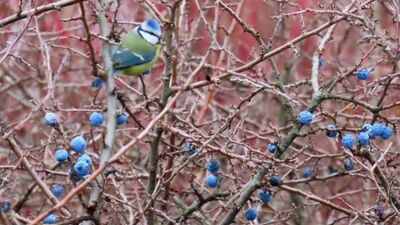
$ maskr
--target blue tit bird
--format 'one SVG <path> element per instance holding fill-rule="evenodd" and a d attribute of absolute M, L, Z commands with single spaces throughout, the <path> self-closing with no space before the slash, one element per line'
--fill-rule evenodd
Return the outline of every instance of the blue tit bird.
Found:
<path fill-rule="evenodd" d="M 113 63 L 113 72 L 117 72 L 126 75 L 139 75 L 146 74 L 151 72 L 151 67 L 157 59 L 160 53 L 160 47 L 161 31 L 160 24 L 154 19 L 149 19 L 144 21 L 130 32 L 123 36 L 121 42 L 121 46 L 114 50 L 111 58 Z"/>

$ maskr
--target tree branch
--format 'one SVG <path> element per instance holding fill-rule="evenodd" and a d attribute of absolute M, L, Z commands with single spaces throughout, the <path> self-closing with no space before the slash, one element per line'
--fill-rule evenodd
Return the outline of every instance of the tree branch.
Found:
<path fill-rule="evenodd" d="M 59 10 L 64 7 L 72 5 L 81 1 L 87 1 L 85 0 L 62 0 L 60 1 L 40 6 L 34 9 L 24 11 L 20 13 L 15 14 L 0 20 L 0 28 L 17 21 L 26 18 L 30 15 L 38 15 L 45 12 L 53 10 Z"/>
<path fill-rule="evenodd" d="M 230 224 L 235 221 L 234 220 L 237 214 L 246 203 L 254 191 L 259 187 L 260 187 L 267 172 L 266 168 L 260 166 L 257 170 L 257 174 L 253 177 L 240 193 L 241 193 L 239 198 L 236 202 L 231 205 L 229 211 L 221 221 L 218 225 L 226 225 Z"/>
<path fill-rule="evenodd" d="M 162 109 L 164 109 L 167 103 L 169 97 L 171 93 L 170 90 L 170 82 L 172 74 L 173 59 L 172 55 L 174 51 L 173 42 L 173 35 L 174 31 L 173 28 L 176 16 L 176 11 L 178 8 L 180 1 L 181 0 L 177 0 L 171 9 L 169 21 L 166 25 L 166 35 L 165 39 L 166 45 L 166 63 L 164 71 L 163 84 L 163 88 L 161 96 L 161 100 L 160 104 Z M 161 138 L 163 131 L 162 125 L 157 125 L 155 128 L 156 135 L 151 142 L 151 146 L 149 154 L 149 158 L 147 167 L 149 175 L 147 187 L 147 193 L 151 196 L 155 189 L 157 176 L 158 160 L 158 149 Z M 154 224 L 154 212 L 150 210 L 146 214 L 147 224 L 152 225 Z M 150 207 L 154 207 L 154 203 L 151 199 Z"/>
<path fill-rule="evenodd" d="M 101 152 L 100 159 L 100 166 L 105 165 L 112 155 L 116 126 L 117 98 L 115 91 L 115 84 L 113 76 L 111 56 L 111 45 L 107 42 L 103 40 L 102 47 L 102 53 L 104 65 L 105 72 L 107 76 L 107 118 L 106 133 L 104 142 L 104 146 Z M 98 19 L 100 30 L 101 35 L 107 37 L 111 33 L 106 16 L 108 7 L 108 2 L 104 0 L 101 0 L 99 5 L 97 9 L 98 13 Z M 104 183 L 104 177 L 99 175 L 96 179 L 95 186 L 92 191 L 89 200 L 88 205 L 91 210 L 95 210 L 96 207 L 99 201 Z"/>

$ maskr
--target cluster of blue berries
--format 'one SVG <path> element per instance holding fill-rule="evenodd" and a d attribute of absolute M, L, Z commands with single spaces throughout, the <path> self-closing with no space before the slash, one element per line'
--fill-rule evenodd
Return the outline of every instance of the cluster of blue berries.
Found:
<path fill-rule="evenodd" d="M 77 153 L 81 154 L 82 153 L 86 150 L 86 144 L 87 146 L 85 139 L 81 136 L 77 136 L 73 138 L 70 143 L 71 149 Z M 67 150 L 63 149 L 57 149 L 55 153 L 55 159 L 60 162 L 63 162 L 67 160 L 69 155 Z"/>
<path fill-rule="evenodd" d="M 272 192 L 264 188 L 263 188 L 258 191 L 258 197 L 261 201 L 264 205 L 265 204 L 269 203 L 272 199 Z M 255 220 L 257 217 L 258 213 L 256 208 L 249 208 L 244 211 L 244 216 L 246 220 L 251 221 Z M 271 184 L 271 179 L 273 184 L 275 185 L 270 184 L 273 186 L 275 186 L 276 182 L 280 184 L 280 177 L 278 176 L 273 176 L 272 178 L 271 176 L 270 182 Z"/>
<path fill-rule="evenodd" d="M 386 126 L 382 123 L 375 123 L 371 126 L 370 124 L 366 124 L 363 126 L 364 132 L 365 132 L 372 138 L 377 137 L 375 136 L 381 137 L 381 138 L 386 140 L 387 139 L 392 135 L 393 131 L 392 127 Z"/>
<path fill-rule="evenodd" d="M 380 137 L 383 139 L 387 139 L 392 135 L 393 131 L 392 127 L 386 126 L 382 123 L 374 123 L 373 125 L 369 124 L 364 124 L 361 130 L 357 135 L 358 143 L 363 146 L 364 145 L 368 145 L 370 139 L 376 137 Z M 355 140 L 354 136 L 350 134 L 349 134 L 342 136 L 342 144 L 345 148 L 350 149 L 353 147 Z M 337 137 L 338 133 L 337 127 L 333 124 L 329 124 L 326 128 L 326 135 L 329 137 Z"/>
<path fill-rule="evenodd" d="M 79 181 L 85 176 L 89 174 L 90 170 L 90 165 L 92 164 L 92 160 L 91 158 L 88 154 L 84 154 L 85 151 L 87 146 L 86 140 L 81 136 L 76 136 L 76 137 L 72 139 L 70 143 L 72 150 L 81 155 L 77 158 L 76 162 L 73 166 L 73 172 L 76 176 L 76 180 Z"/>
<path fill-rule="evenodd" d="M 90 124 L 94 127 L 98 127 L 102 125 L 104 121 L 104 116 L 102 113 L 98 112 L 94 112 L 90 114 L 89 119 Z M 58 121 L 56 113 L 50 111 L 45 114 L 44 119 L 45 124 L 52 127 L 58 125 Z M 128 119 L 128 115 L 124 112 L 120 112 L 117 114 L 116 121 L 117 125 L 120 125 L 126 123 Z"/>
<path fill-rule="evenodd" d="M 82 178 L 90 173 L 90 166 L 92 163 L 92 159 L 88 154 L 84 154 L 87 147 L 86 140 L 81 136 L 75 136 L 70 142 L 71 150 L 79 154 L 80 155 L 75 162 L 72 167 L 70 173 L 76 181 L 80 181 Z M 96 127 L 101 126 L 104 122 L 104 115 L 99 112 L 92 112 L 89 117 L 89 122 L 91 126 Z M 54 127 L 58 125 L 59 123 L 56 113 L 50 111 L 45 113 L 44 118 L 44 123 L 49 126 Z M 57 161 L 62 163 L 68 160 L 69 156 L 69 152 L 65 148 L 60 148 L 55 151 L 54 156 Z M 58 184 L 54 184 L 51 188 L 52 193 L 57 197 L 62 197 L 64 193 L 64 186 Z M 117 115 L 116 121 L 118 125 L 125 123 L 128 119 L 127 113 L 122 112 Z M 57 217 L 53 214 L 49 214 L 43 221 L 43 223 L 48 224 L 55 223 Z M 100 87 L 99 82 L 102 82 L 100 78 L 97 78 L 93 84 L 97 87 Z"/>
<path fill-rule="evenodd" d="M 81 136 L 76 136 L 70 141 L 70 145 L 72 150 L 80 155 L 72 166 L 72 170 L 70 171 L 70 175 L 74 175 L 75 180 L 79 182 L 82 178 L 90 173 L 90 165 L 92 164 L 92 160 L 89 155 L 84 153 L 86 149 L 87 145 L 86 140 Z M 96 127 L 101 126 L 104 122 L 104 115 L 100 112 L 92 112 L 89 117 L 89 122 L 91 126 Z M 51 111 L 47 111 L 44 116 L 44 123 L 49 126 L 54 127 L 59 124 L 58 118 L 56 113 Z M 60 148 L 55 151 L 54 155 L 55 159 L 59 162 L 63 162 L 68 161 L 69 153 L 66 149 Z M 57 197 L 63 197 L 65 189 L 63 185 L 59 184 L 54 184 L 51 188 L 51 192 Z M 124 112 L 120 112 L 117 114 L 116 121 L 117 125 L 125 124 L 128 120 L 128 115 Z M 51 213 L 44 218 L 42 222 L 45 224 L 52 224 L 56 223 L 57 219 L 55 214 Z M 105 83 L 100 77 L 96 77 L 96 78 L 92 83 L 92 87 L 96 88 L 100 88 Z"/>
<path fill-rule="evenodd" d="M 208 187 L 212 188 L 216 188 L 218 184 L 218 179 L 217 174 L 220 168 L 221 164 L 219 160 L 209 159 L 206 164 L 206 168 L 209 173 L 209 175 L 207 175 L 205 179 L 205 183 Z"/>
<path fill-rule="evenodd" d="M 392 127 L 386 126 L 382 123 L 374 123 L 373 125 L 369 124 L 364 124 L 361 129 L 357 136 L 358 143 L 361 147 L 369 144 L 370 139 L 377 137 L 381 137 L 383 139 L 388 139 L 392 135 L 393 131 Z M 342 137 L 341 142 L 344 148 L 349 149 L 353 147 L 355 141 L 355 137 L 351 134 L 347 134 Z M 336 126 L 332 124 L 327 126 L 326 135 L 329 137 L 336 137 L 338 133 Z M 354 165 L 353 161 L 349 158 L 345 158 L 343 162 L 345 171 L 350 171 L 354 169 Z"/>
<path fill-rule="evenodd" d="M 387 139 L 392 135 L 393 131 L 392 127 L 386 126 L 382 123 L 374 123 L 373 125 L 369 124 L 364 124 L 361 130 L 357 135 L 358 143 L 363 146 L 364 145 L 368 145 L 371 138 L 380 137 L 383 139 Z M 349 134 L 342 136 L 342 144 L 345 148 L 350 149 L 353 147 L 355 139 L 354 139 L 353 135 Z"/>
<path fill-rule="evenodd" d="M 90 115 L 89 120 L 91 125 L 95 127 L 97 127 L 101 125 L 104 121 L 104 115 L 98 112 L 94 112 Z M 121 125 L 127 122 L 128 120 L 128 115 L 124 112 L 119 112 L 117 115 L 116 119 L 116 123 L 117 125 Z"/>
<path fill-rule="evenodd" d="M 262 188 L 262 189 L 258 191 L 258 197 L 261 201 L 264 205 L 272 200 L 272 193 L 268 190 L 264 188 Z M 256 208 L 249 208 L 245 210 L 244 215 L 245 219 L 249 221 L 252 221 L 256 219 L 257 217 L 257 212 Z M 270 185 L 273 186 L 279 186 L 281 183 L 281 177 L 277 175 L 273 175 L 269 180 Z"/>

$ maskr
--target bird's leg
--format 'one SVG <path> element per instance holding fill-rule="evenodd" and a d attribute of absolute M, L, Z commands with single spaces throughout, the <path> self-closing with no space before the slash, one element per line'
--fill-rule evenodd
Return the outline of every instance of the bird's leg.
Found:
<path fill-rule="evenodd" d="M 139 121 L 140 120 L 137 120 L 129 108 L 126 104 L 126 103 L 129 99 L 121 92 L 116 92 L 118 101 L 119 101 L 124 109 L 133 119 L 138 125 L 140 130 L 145 128 Z"/>
<path fill-rule="evenodd" d="M 99 93 L 100 92 L 100 88 L 96 90 L 95 93 L 94 97 L 93 98 L 93 104 L 96 105 L 96 101 Z"/>
<path fill-rule="evenodd" d="M 150 111 L 148 97 L 147 97 L 145 85 L 142 75 L 143 74 L 139 75 L 142 86 L 142 89 L 143 95 L 146 101 L 146 105 L 145 107 L 149 113 Z"/>

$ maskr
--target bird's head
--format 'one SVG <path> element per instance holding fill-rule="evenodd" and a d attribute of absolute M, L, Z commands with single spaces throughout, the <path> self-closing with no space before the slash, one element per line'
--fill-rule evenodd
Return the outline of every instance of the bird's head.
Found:
<path fill-rule="evenodd" d="M 161 35 L 161 29 L 160 25 L 157 20 L 153 19 L 149 19 L 144 21 L 143 20 L 142 24 L 138 26 L 135 30 L 141 37 L 150 43 L 154 44 L 158 44 L 160 43 Z"/>

